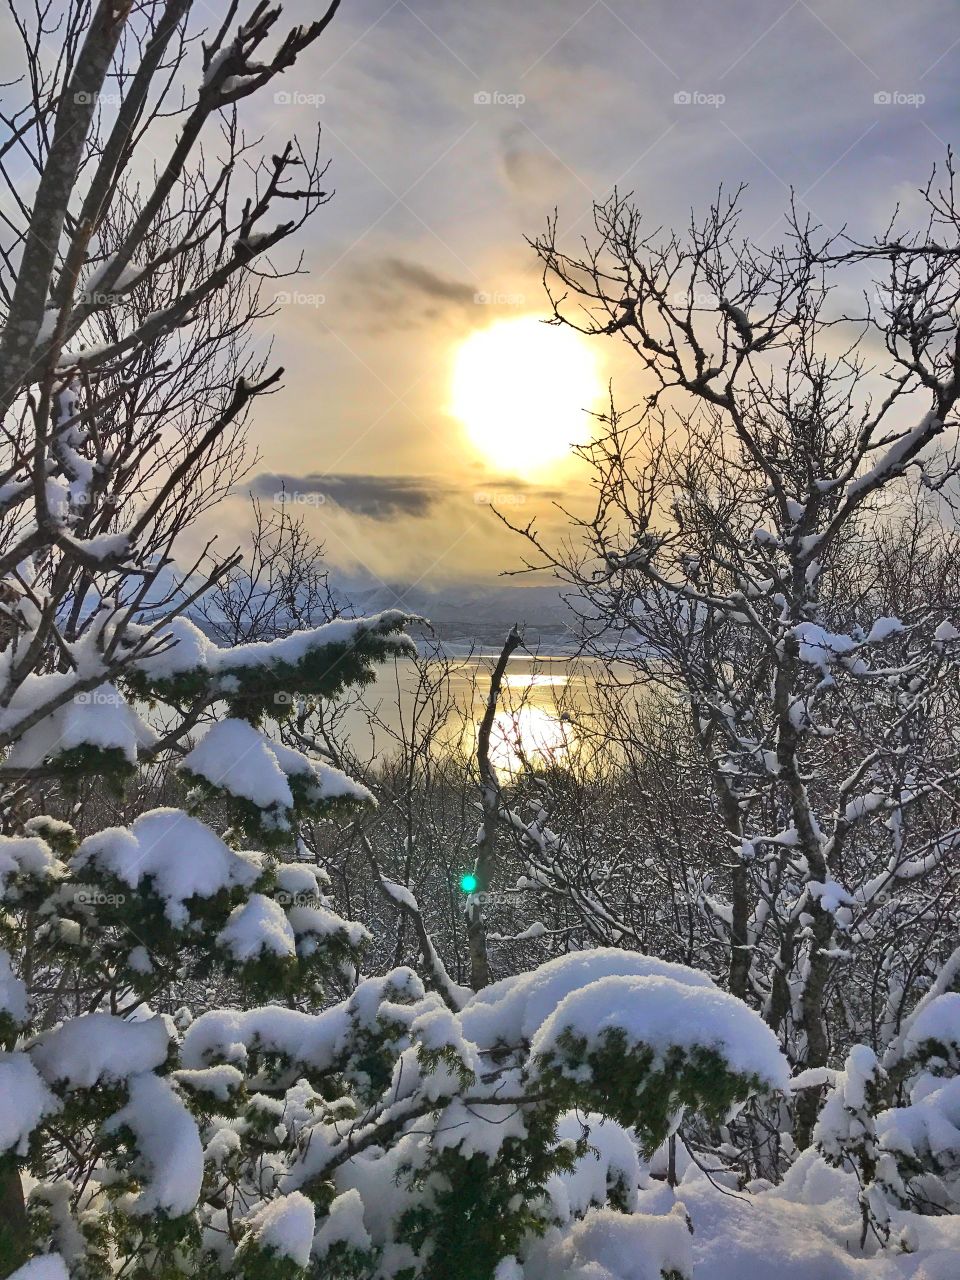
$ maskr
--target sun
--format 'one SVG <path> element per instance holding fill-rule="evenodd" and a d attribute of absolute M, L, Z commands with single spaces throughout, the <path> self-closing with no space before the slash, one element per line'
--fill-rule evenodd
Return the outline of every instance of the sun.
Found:
<path fill-rule="evenodd" d="M 462 423 L 469 440 L 491 466 L 521 474 L 537 473 L 569 453 L 573 444 L 585 439 L 590 431 L 585 411 L 595 409 L 603 390 L 595 356 L 586 339 L 572 329 L 547 325 L 533 315 L 500 321 L 467 337 L 455 352 L 451 388 L 451 412 Z"/>

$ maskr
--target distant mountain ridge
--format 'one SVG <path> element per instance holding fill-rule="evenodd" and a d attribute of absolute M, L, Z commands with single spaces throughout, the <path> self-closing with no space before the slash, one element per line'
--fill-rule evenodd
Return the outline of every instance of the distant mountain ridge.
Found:
<path fill-rule="evenodd" d="M 577 647 L 575 617 L 561 598 L 557 585 L 548 586 L 474 582 L 433 591 L 418 584 L 407 586 L 398 583 L 357 585 L 343 584 L 341 589 L 357 614 L 373 613 L 388 608 L 402 608 L 428 619 L 438 639 L 452 651 L 461 651 L 477 643 L 485 649 L 499 647 L 514 623 L 523 624 L 528 647 L 551 653 L 572 653 Z"/>
<path fill-rule="evenodd" d="M 572 654 L 577 648 L 575 616 L 561 597 L 557 585 L 526 585 L 515 583 L 469 581 L 434 590 L 421 584 L 371 582 L 369 578 L 355 580 L 339 577 L 333 585 L 333 598 L 344 612 L 358 617 L 397 607 L 428 620 L 432 635 L 452 654 L 461 654 L 478 647 L 486 651 L 498 650 L 514 623 L 523 625 L 527 647 L 545 654 Z M 191 620 L 206 634 L 216 640 L 216 629 L 194 606 L 186 611 Z M 169 572 L 155 590 L 159 599 L 173 587 L 173 575 Z M 182 585 L 185 594 L 194 583 L 191 579 Z"/>

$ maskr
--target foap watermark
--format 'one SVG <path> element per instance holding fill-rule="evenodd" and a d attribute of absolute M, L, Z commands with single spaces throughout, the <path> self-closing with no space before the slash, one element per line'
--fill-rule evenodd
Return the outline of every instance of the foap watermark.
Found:
<path fill-rule="evenodd" d="M 273 499 L 274 503 L 280 505 L 299 505 L 315 507 L 323 506 L 327 499 L 325 493 L 310 491 L 304 492 L 284 490 L 274 492 Z"/>
<path fill-rule="evenodd" d="M 306 907 L 317 906 L 317 894 L 308 892 L 292 892 L 284 890 L 277 890 L 273 896 L 275 901 L 280 905 L 287 908 L 296 907 Z"/>
<path fill-rule="evenodd" d="M 482 90 L 473 95 L 474 104 L 478 106 L 505 106 L 518 108 L 526 102 L 526 97 L 523 93 L 511 92 Z"/>
<path fill-rule="evenodd" d="M 286 306 L 319 307 L 324 305 L 327 297 L 322 293 L 314 293 L 297 291 L 291 292 L 282 291 L 275 294 L 275 301 L 277 305 Z"/>
<path fill-rule="evenodd" d="M 710 291 L 692 291 L 680 289 L 670 294 L 668 299 L 670 307 L 677 308 L 684 308 L 688 306 L 698 309 L 718 309 L 720 302 L 718 295 Z"/>
<path fill-rule="evenodd" d="M 316 107 L 324 105 L 326 101 L 326 95 L 322 93 L 280 90 L 274 93 L 273 98 L 275 104 L 281 106 L 301 106 Z"/>
<path fill-rule="evenodd" d="M 905 106 L 917 108 L 925 103 L 926 95 L 922 93 L 893 90 L 891 91 L 879 91 L 874 93 L 873 100 L 875 105 L 884 105 Z"/>
<path fill-rule="evenodd" d="M 83 296 L 85 302 L 93 306 L 110 306 L 131 305 L 133 300 L 128 292 L 95 291 L 93 292 L 85 292 Z"/>
<path fill-rule="evenodd" d="M 78 889 L 73 896 L 74 902 L 79 905 L 88 906 L 119 906 L 126 902 L 126 895 L 121 893 L 110 893 L 94 888 Z"/>
<path fill-rule="evenodd" d="M 61 517 L 72 511 L 83 510 L 92 507 L 95 511 L 106 510 L 117 510 L 122 504 L 122 496 L 115 494 L 107 494 L 101 495 L 82 492 L 77 494 L 53 495 L 48 499 L 48 504 L 51 510 Z"/>
<path fill-rule="evenodd" d="M 73 702 L 79 706 L 125 706 L 125 700 L 117 691 L 106 688 L 97 688 L 92 690 L 79 692 L 74 695 Z"/>
<path fill-rule="evenodd" d="M 727 97 L 722 93 L 710 93 L 697 90 L 681 90 L 674 93 L 673 98 L 674 104 L 679 105 L 705 106 L 717 109 L 725 103 Z"/>
<path fill-rule="evenodd" d="M 479 291 L 474 294 L 473 302 L 477 305 L 508 306 L 513 307 L 525 305 L 526 295 L 522 293 L 496 292 Z"/>
<path fill-rule="evenodd" d="M 514 490 L 499 490 L 495 491 L 481 490 L 474 493 L 474 501 L 476 505 L 495 506 L 524 506 L 527 501 L 527 495 Z"/>
<path fill-rule="evenodd" d="M 119 107 L 123 100 L 121 93 L 104 93 L 80 90 L 73 94 L 73 100 L 76 105 L 91 105 Z"/>

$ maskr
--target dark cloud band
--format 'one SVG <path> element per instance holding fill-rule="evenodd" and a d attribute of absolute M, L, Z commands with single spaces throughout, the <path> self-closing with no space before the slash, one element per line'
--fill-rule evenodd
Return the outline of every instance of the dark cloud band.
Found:
<path fill-rule="evenodd" d="M 337 474 L 310 473 L 303 475 L 265 473 L 255 477 L 247 488 L 255 497 L 278 503 L 296 503 L 319 506 L 329 503 L 362 517 L 382 522 L 400 516 L 419 518 L 427 516 L 438 503 L 448 499 L 462 498 L 496 505 L 499 495 L 509 498 L 519 495 L 550 500 L 560 497 L 559 491 L 532 487 L 513 477 L 488 479 L 474 486 L 455 486 L 436 477 L 419 475 L 403 476 L 341 473 Z"/>

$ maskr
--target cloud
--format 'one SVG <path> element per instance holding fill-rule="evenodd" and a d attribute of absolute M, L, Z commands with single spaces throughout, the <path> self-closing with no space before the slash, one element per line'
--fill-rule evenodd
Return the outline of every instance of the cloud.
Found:
<path fill-rule="evenodd" d="M 465 499 L 477 505 L 511 505 L 528 498 L 555 500 L 562 496 L 559 490 L 533 486 L 516 477 L 478 477 L 477 482 L 458 486 L 430 475 L 379 475 L 350 473 L 332 474 L 309 473 L 305 475 L 263 473 L 253 478 L 248 490 L 256 497 L 279 503 L 319 507 L 330 503 L 357 516 L 380 522 L 402 517 L 420 519 L 429 516 L 438 504 L 449 499 Z"/>
<path fill-rule="evenodd" d="M 382 521 L 401 516 L 424 517 L 448 491 L 446 487 L 431 477 L 358 474 L 331 474 L 309 473 L 303 476 L 269 473 L 254 477 L 249 489 L 255 496 L 275 501 L 319 506 L 329 501 L 339 507 L 370 519 Z"/>
<path fill-rule="evenodd" d="M 554 199 L 575 185 L 575 177 L 567 167 L 529 135 L 524 135 L 513 129 L 502 136 L 500 156 L 504 172 L 511 188 L 524 199 L 535 198 L 542 210 L 544 203 L 544 191 L 550 191 Z"/>
<path fill-rule="evenodd" d="M 395 256 L 383 256 L 354 265 L 348 273 L 344 302 L 349 309 L 362 312 L 366 322 L 375 331 L 417 328 L 444 318 L 462 317 L 475 307 L 477 288 L 475 284 L 445 276 L 414 260 Z"/>

